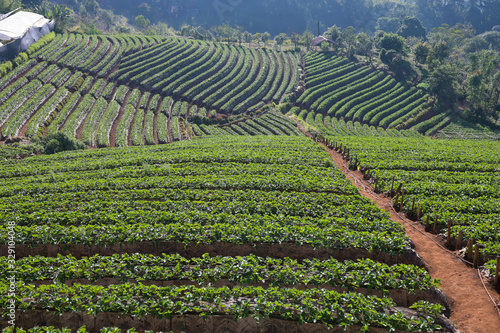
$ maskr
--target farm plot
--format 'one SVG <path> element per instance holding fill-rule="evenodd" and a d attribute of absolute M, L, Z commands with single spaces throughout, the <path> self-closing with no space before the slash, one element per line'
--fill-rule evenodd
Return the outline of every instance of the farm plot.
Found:
<path fill-rule="evenodd" d="M 2 252 L 8 245 L 8 225 L 15 225 L 17 292 L 16 305 L 18 326 L 37 319 L 39 324 L 76 329 L 85 323 L 88 330 L 97 331 L 106 325 L 182 331 L 210 330 L 248 325 L 283 332 L 297 329 L 300 324 L 320 332 L 331 326 L 365 331 L 376 329 L 403 331 L 433 330 L 448 323 L 441 313 L 444 303 L 436 289 L 437 284 L 420 268 L 402 227 L 360 195 L 333 163 L 323 148 L 305 137 L 281 136 L 230 137 L 226 136 L 185 141 L 166 146 L 134 147 L 81 151 L 29 158 L 20 163 L 14 160 L 1 162 L 0 203 Z M 9 301 L 6 270 L 2 268 L 0 289 L 2 310 Z M 1 258 L 0 267 L 9 267 L 8 258 Z"/>
<path fill-rule="evenodd" d="M 2 90 L 0 94 L 0 129 L 2 138 L 13 136 L 35 137 L 60 131 L 83 141 L 90 146 L 99 147 L 168 143 L 218 131 L 196 131 L 191 128 L 191 122 L 213 124 L 218 113 L 241 114 L 260 110 L 266 103 L 279 102 L 287 94 L 295 90 L 299 80 L 298 58 L 294 53 L 271 50 L 257 50 L 244 47 L 172 37 L 155 38 L 142 36 L 93 36 L 78 34 L 57 35 L 54 40 L 34 53 L 29 61 L 0 79 Z M 294 134 L 294 129 L 278 130 L 271 128 L 272 124 L 249 125 L 253 134 Z M 229 130 L 235 134 L 249 132 L 242 129 Z M 215 118 L 206 122 L 207 117 Z"/>
<path fill-rule="evenodd" d="M 416 117 L 427 109 L 428 96 L 413 87 L 406 87 L 382 72 L 369 67 L 355 64 L 342 57 L 326 53 L 316 53 L 310 52 L 305 57 L 305 71 L 307 75 L 305 81 L 305 90 L 296 102 L 297 106 L 333 118 L 342 118 L 347 121 L 358 122 L 364 125 L 387 128 L 394 128 Z"/>
<path fill-rule="evenodd" d="M 300 122 L 307 124 L 309 128 L 309 131 L 314 131 L 323 135 L 324 136 L 347 136 L 351 135 L 361 137 L 367 136 L 370 137 L 423 137 L 420 133 L 413 129 L 400 131 L 393 128 L 387 129 L 380 127 L 371 126 L 366 124 L 362 124 L 358 121 L 354 122 L 350 120 L 346 122 L 343 118 L 339 119 L 310 111 L 298 107 L 294 107 L 290 110 L 289 115 Z"/>
<path fill-rule="evenodd" d="M 479 244 L 481 256 L 480 263 L 500 254 L 500 240 L 498 232 L 500 225 L 500 144 L 496 141 L 480 140 L 435 140 L 420 138 L 380 138 L 336 137 L 333 140 L 346 145 L 351 149 L 351 155 L 359 160 L 370 176 L 377 180 L 377 187 L 381 191 L 395 190 L 401 182 L 405 193 L 403 209 L 410 217 L 431 225 L 428 228 L 434 232 L 434 223 L 436 223 L 435 233 L 444 232 L 448 237 L 448 222 L 451 222 L 449 238 L 451 248 L 464 248 L 469 242 Z M 402 198 L 400 194 L 395 201 L 395 207 L 400 207 Z M 465 255 L 471 260 L 471 246 Z M 457 245 L 459 234 L 463 234 L 462 241 Z M 395 186 L 391 185 L 393 177 Z"/>
<path fill-rule="evenodd" d="M 213 125 L 209 126 L 192 124 L 192 130 L 196 136 L 215 135 L 248 135 L 252 136 L 259 135 L 302 135 L 295 123 L 288 118 L 274 111 L 271 111 L 259 117 L 251 117 L 245 118 L 233 124 L 225 125 Z"/>

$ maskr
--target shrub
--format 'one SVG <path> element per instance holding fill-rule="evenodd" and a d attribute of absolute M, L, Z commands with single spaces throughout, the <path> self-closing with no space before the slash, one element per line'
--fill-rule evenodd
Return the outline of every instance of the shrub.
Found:
<path fill-rule="evenodd" d="M 42 143 L 44 150 L 46 154 L 52 154 L 64 151 L 77 150 L 81 150 L 87 147 L 81 142 L 75 139 L 70 137 L 66 134 L 61 132 L 56 132 L 58 133 L 51 134 L 46 137 L 42 139 Z"/>

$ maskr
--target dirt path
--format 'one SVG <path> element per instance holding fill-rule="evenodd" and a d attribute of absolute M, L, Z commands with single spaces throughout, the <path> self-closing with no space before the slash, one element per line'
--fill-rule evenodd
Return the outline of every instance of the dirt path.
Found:
<path fill-rule="evenodd" d="M 424 261 L 432 277 L 441 280 L 442 291 L 447 295 L 451 306 L 451 320 L 462 333 L 491 333 L 500 331 L 500 315 L 483 287 L 481 280 L 476 269 L 470 268 L 452 254 L 439 246 L 435 241 L 439 242 L 436 237 L 425 232 L 423 226 L 407 219 L 393 210 L 391 198 L 387 197 L 383 194 L 376 194 L 369 183 L 363 179 L 363 173 L 350 171 L 347 164 L 339 153 L 327 148 L 334 161 L 358 189 L 362 195 L 368 198 L 391 215 L 392 220 L 399 222 L 406 227 L 406 234 L 411 238 L 416 250 Z M 488 286 L 490 292 L 499 304 L 498 293 Z"/>

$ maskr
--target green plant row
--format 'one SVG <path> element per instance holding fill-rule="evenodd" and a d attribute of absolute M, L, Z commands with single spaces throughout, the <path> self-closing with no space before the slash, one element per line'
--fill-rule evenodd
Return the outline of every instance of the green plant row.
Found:
<path fill-rule="evenodd" d="M 269 71 L 269 59 L 267 58 L 262 50 L 256 51 L 252 50 L 252 66 L 247 76 L 235 87 L 236 93 L 231 92 L 232 96 L 226 103 L 221 106 L 221 111 L 228 113 L 234 113 L 238 114 L 246 111 L 246 97 L 251 98 L 254 92 L 263 85 Z M 217 101 L 213 106 L 219 105 Z M 270 87 L 264 86 L 267 90 Z M 253 103 L 253 100 L 249 101 Z"/>
<path fill-rule="evenodd" d="M 286 52 L 281 52 L 284 64 L 284 71 L 283 80 L 275 94 L 274 93 L 273 102 L 280 102 L 285 95 L 289 93 L 293 92 L 298 85 L 299 81 L 299 73 L 298 68 L 299 64 L 296 55 L 292 53 Z"/>
<path fill-rule="evenodd" d="M 31 70 L 36 64 L 36 60 L 32 59 L 17 67 L 13 69 L 11 67 L 9 70 L 6 74 L 0 77 L 0 92 L 3 92 L 8 85 L 13 81 L 23 72 Z"/>
<path fill-rule="evenodd" d="M 162 112 L 158 114 L 157 123 L 158 140 L 161 144 L 170 142 L 169 141 L 168 128 L 169 117 L 164 113 Z"/>
<path fill-rule="evenodd" d="M 63 44 L 63 48 L 62 48 L 58 50 L 52 50 L 52 52 L 48 53 L 46 58 L 42 58 L 42 59 L 53 63 L 57 61 L 62 58 L 65 54 L 70 53 L 73 49 L 77 47 L 82 40 L 83 35 L 79 34 L 69 34 L 68 38 L 66 40 Z"/>
<path fill-rule="evenodd" d="M 175 116 L 173 118 L 172 116 L 170 123 L 170 128 L 173 142 L 174 141 L 178 141 L 182 138 L 180 137 L 179 124 L 179 117 Z"/>
<path fill-rule="evenodd" d="M 43 70 L 37 77 L 37 79 L 41 81 L 44 84 L 50 83 L 52 79 L 60 70 L 58 66 L 54 64 L 52 64 Z"/>
<path fill-rule="evenodd" d="M 371 85 L 367 87 L 365 86 L 352 86 L 353 93 L 343 98 L 337 102 L 328 110 L 327 114 L 334 114 L 338 118 L 346 116 L 346 114 L 351 106 L 361 101 L 365 101 L 363 96 L 368 93 L 371 94 L 381 88 L 384 90 L 391 86 L 391 80 L 390 76 L 386 76 L 377 82 L 373 81 Z M 356 100 L 361 97 L 363 99 Z M 373 97 L 374 95 L 370 95 Z"/>
<path fill-rule="evenodd" d="M 76 107 L 69 116 L 66 121 L 62 129 L 62 131 L 70 137 L 76 137 L 77 131 L 82 124 L 84 120 L 92 110 L 96 100 L 92 95 L 84 95 L 83 99 Z"/>
<path fill-rule="evenodd" d="M 127 101 L 127 104 L 131 105 L 134 108 L 136 108 L 141 99 L 142 93 L 139 89 L 132 89 L 129 95 L 129 97 Z"/>
<path fill-rule="evenodd" d="M 316 81 L 317 79 L 324 78 L 326 73 L 330 74 L 336 70 L 340 68 L 349 63 L 349 62 L 346 58 L 337 56 L 333 56 L 332 58 L 327 59 L 323 62 L 315 66 L 309 66 L 306 61 L 307 73 L 307 82 L 309 86 L 313 86 L 325 79 L 323 79 Z"/>
<path fill-rule="evenodd" d="M 161 87 L 163 93 L 169 95 L 179 88 L 179 86 L 189 81 L 197 78 L 197 77 L 213 67 L 218 60 L 220 60 L 224 53 L 223 47 L 210 43 L 205 51 L 203 56 L 180 69 L 169 75 L 168 81 L 163 80 L 161 84 L 152 87 L 158 89 Z"/>
<path fill-rule="evenodd" d="M 106 111 L 108 107 L 108 104 L 104 98 L 99 97 L 96 101 L 92 111 L 87 118 L 84 125 L 82 133 L 82 141 L 86 144 L 90 146 L 97 146 L 97 134 L 99 126 L 99 123 L 103 117 L 103 115 Z"/>
<path fill-rule="evenodd" d="M 115 37 L 110 37 L 111 46 L 109 51 L 103 60 L 99 61 L 91 68 L 89 70 L 90 74 L 96 75 L 100 77 L 104 77 L 109 74 L 110 71 L 117 65 L 121 58 L 123 54 L 123 50 L 118 39 L 114 38 Z"/>
<path fill-rule="evenodd" d="M 64 84 L 64 87 L 68 89 L 78 90 L 79 88 L 79 84 L 82 82 L 83 78 L 83 73 L 79 71 L 76 72 L 70 76 Z"/>
<path fill-rule="evenodd" d="M 116 216 L 113 224 L 65 226 L 54 223 L 48 225 L 20 226 L 16 228 L 15 244 L 45 245 L 52 244 L 70 245 L 74 244 L 110 246 L 117 244 L 133 244 L 143 242 L 151 242 L 156 243 L 165 241 L 188 244 L 218 244 L 222 243 L 241 244 L 256 246 L 260 244 L 293 244 L 302 246 L 308 245 L 314 248 L 337 249 L 362 249 L 369 252 L 378 251 L 392 255 L 403 254 L 410 249 L 409 240 L 402 231 L 397 233 L 380 232 L 370 228 L 366 231 L 352 229 L 348 227 L 328 224 L 284 225 L 279 221 L 260 221 L 256 225 L 254 220 L 237 222 L 230 219 L 228 223 L 204 224 L 182 221 L 178 223 L 159 224 L 138 223 L 143 215 L 139 212 L 126 218 L 130 220 L 135 219 L 133 223 L 120 223 L 122 216 Z M 8 244 L 7 227 L 1 226 L 0 244 Z M 356 226 L 365 224 L 361 219 Z"/>
<path fill-rule="evenodd" d="M 54 112 L 63 100 L 67 99 L 69 93 L 67 89 L 63 88 L 59 88 L 55 93 L 50 99 L 46 101 L 44 105 L 38 110 L 28 124 L 26 136 L 30 137 L 41 136 L 43 135 L 43 131 L 52 121 L 55 116 Z"/>
<path fill-rule="evenodd" d="M 216 91 L 214 88 L 220 86 L 221 82 L 227 78 L 230 73 L 234 73 L 235 67 L 240 67 L 236 64 L 244 64 L 241 62 L 239 62 L 239 53 L 235 46 L 229 46 L 229 50 L 225 52 L 228 57 L 224 64 L 222 68 L 211 76 L 205 79 L 197 85 L 190 88 L 182 94 L 187 98 L 197 101 L 202 101 L 211 94 Z"/>
<path fill-rule="evenodd" d="M 86 53 L 82 54 L 81 59 L 81 63 L 78 67 L 83 71 L 87 72 L 91 72 L 91 69 L 96 65 L 103 61 L 107 53 L 111 50 L 112 46 L 111 41 L 107 38 L 99 37 L 101 42 L 97 49 L 91 51 L 87 50 Z M 96 73 L 91 73 L 94 74 Z"/>
<path fill-rule="evenodd" d="M 8 136 L 18 136 L 20 130 L 27 122 L 36 112 L 37 110 L 57 89 L 51 84 L 41 85 L 41 88 L 37 90 L 33 96 L 22 104 L 22 106 L 18 108 L 12 116 L 6 121 L 2 130 L 2 134 Z"/>
<path fill-rule="evenodd" d="M 19 79 L 13 84 L 8 86 L 0 92 L 0 103 L 3 103 L 2 104 L 6 101 L 15 93 L 19 90 L 21 89 L 29 83 L 29 80 L 23 77 Z"/>
<path fill-rule="evenodd" d="M 371 72 L 371 68 L 365 67 L 367 68 L 357 68 L 332 80 L 326 81 L 323 85 L 317 86 L 305 91 L 297 101 L 297 103 L 311 106 L 311 108 L 316 109 L 317 107 L 328 95 L 350 83 L 358 81 L 363 78 Z"/>
<path fill-rule="evenodd" d="M 108 169 L 117 169 L 125 167 L 142 166 L 146 163 L 150 165 L 160 165 L 176 163 L 249 163 L 279 165 L 287 166 L 279 169 L 293 169 L 293 167 L 306 166 L 325 168 L 333 175 L 336 180 L 344 178 L 336 168 L 330 168 L 334 165 L 323 148 L 302 137 L 251 137 L 243 139 L 233 138 L 210 138 L 183 143 L 171 146 L 146 147 L 139 149 L 91 150 L 66 155 L 61 153 L 56 160 L 48 156 L 39 156 L 30 160 L 30 163 L 3 163 L 0 173 L 3 178 L 14 177 L 26 178 L 31 175 L 39 175 L 64 172 L 85 171 Z M 345 180 L 343 184 L 349 184 Z"/>
<path fill-rule="evenodd" d="M 30 98 L 38 92 L 42 87 L 41 82 L 37 80 L 33 80 L 28 83 L 15 93 L 4 103 L 2 105 L 2 112 L 0 115 L 0 126 L 3 126 L 16 111 Z"/>
<path fill-rule="evenodd" d="M 27 257 L 17 260 L 15 268 L 17 280 L 27 283 L 46 280 L 51 280 L 55 283 L 64 283 L 74 280 L 86 279 L 93 282 L 106 278 L 113 278 L 124 282 L 132 280 L 141 281 L 196 281 L 200 286 L 223 280 L 236 284 L 243 285 L 263 283 L 272 287 L 305 285 L 316 286 L 328 285 L 353 291 L 360 288 L 377 290 L 385 294 L 391 289 L 402 289 L 410 292 L 432 290 L 439 286 L 439 280 L 434 280 L 425 269 L 411 265 L 399 264 L 391 266 L 368 259 L 359 259 L 355 261 L 339 261 L 335 259 L 320 260 L 316 259 L 306 259 L 300 262 L 289 258 L 282 259 L 264 258 L 255 256 L 231 257 L 205 255 L 188 259 L 177 254 L 157 256 L 141 254 L 116 255 L 110 256 L 94 256 L 77 259 L 72 256 L 45 257 L 41 256 Z M 0 257 L 0 275 L 4 280 L 9 277 L 9 267 L 7 257 Z"/>
<path fill-rule="evenodd" d="M 423 109 L 427 106 L 428 95 L 425 95 L 410 103 L 405 106 L 401 106 L 397 105 L 389 109 L 390 110 L 395 112 L 387 115 L 385 118 L 381 119 L 379 125 L 385 128 L 390 127 L 394 127 L 403 122 L 416 115 Z"/>
<path fill-rule="evenodd" d="M 303 220 L 303 224 L 313 220 L 324 223 L 323 219 L 329 219 L 333 223 L 347 225 L 351 224 L 355 225 L 360 219 L 373 224 L 365 227 L 399 231 L 401 229 L 387 223 L 387 216 L 365 200 L 360 200 L 355 196 L 336 196 L 329 194 L 330 200 L 319 201 L 331 206 L 326 209 L 319 203 L 296 203 L 295 201 L 305 197 L 322 198 L 318 196 L 298 194 L 288 197 L 271 193 L 279 199 L 267 198 L 261 193 L 253 191 L 257 198 L 261 198 L 262 202 L 255 202 L 251 199 L 241 200 L 209 199 L 212 201 L 205 201 L 201 198 L 197 200 L 181 199 L 174 200 L 168 199 L 138 199 L 127 201 L 117 201 L 116 197 L 106 192 L 92 191 L 101 194 L 102 198 L 100 202 L 80 200 L 72 197 L 73 201 L 66 199 L 64 193 L 54 193 L 49 196 L 58 201 L 17 203 L 18 199 L 34 200 L 33 196 L 15 196 L 13 201 L 11 198 L 2 198 L 0 202 L 2 221 L 15 220 L 18 225 L 31 225 L 34 221 L 38 224 L 48 224 L 52 221 L 67 225 L 78 224 L 112 223 L 123 212 L 123 222 L 128 215 L 132 215 L 136 212 L 148 212 L 149 216 L 144 217 L 144 221 L 177 220 L 182 215 L 190 220 L 205 221 L 216 221 L 222 217 L 243 219 L 244 218 L 266 218 L 275 215 L 281 215 L 284 223 L 288 220 Z M 130 190 L 122 192 L 132 195 L 134 191 Z M 206 217 L 210 212 L 214 215 Z M 56 176 L 50 176 L 56 181 Z M 155 169 L 148 171 L 154 173 Z M 185 192 L 184 189 L 177 192 Z"/>
<path fill-rule="evenodd" d="M 128 145 L 129 134 L 135 115 L 136 110 L 131 104 L 127 104 L 124 108 L 124 112 L 120 120 L 116 131 L 115 142 L 115 146 L 120 147 L 127 147 Z"/>
<path fill-rule="evenodd" d="M 279 87 L 283 84 L 285 79 L 284 76 L 285 67 L 286 65 L 281 56 L 276 50 L 270 51 L 266 49 L 266 52 L 269 58 L 270 73 L 275 73 L 274 78 L 267 77 L 266 80 L 267 81 L 266 86 L 270 87 L 265 95 L 261 99 L 266 102 L 274 101 L 274 97 L 278 91 Z"/>
<path fill-rule="evenodd" d="M 80 86 L 78 90 L 82 95 L 88 94 L 92 87 L 94 83 L 95 79 L 93 76 L 86 76 L 82 84 Z"/>
<path fill-rule="evenodd" d="M 179 54 L 184 54 L 188 48 L 193 44 L 186 40 L 172 40 L 171 43 L 160 44 L 151 48 L 150 50 L 144 50 L 138 54 L 134 54 L 124 58 L 127 61 L 122 64 L 120 69 L 110 75 L 110 79 L 118 79 L 119 81 L 128 80 L 136 76 L 141 74 L 141 72 L 154 68 L 162 68 L 158 66 L 166 59 L 171 59 L 179 56 Z"/>
<path fill-rule="evenodd" d="M 99 42 L 99 39 L 97 35 L 92 35 L 89 39 L 89 44 L 84 47 L 78 54 L 74 54 L 72 59 L 71 60 L 67 62 L 67 66 L 71 68 L 82 68 L 82 70 L 85 70 L 82 65 L 85 62 L 91 58 L 96 50 L 97 47 Z"/>
<path fill-rule="evenodd" d="M 71 77 L 71 70 L 68 69 L 68 68 L 64 68 L 60 71 L 52 78 L 51 83 L 57 88 L 59 88 L 66 85 L 67 80 Z"/>
<path fill-rule="evenodd" d="M 258 68 L 258 64 L 255 64 L 256 59 L 256 51 L 244 48 L 240 54 L 242 66 L 241 70 L 235 71 L 231 73 L 236 75 L 230 79 L 232 80 L 226 83 L 217 91 L 213 94 L 208 97 L 204 102 L 205 104 L 210 105 L 214 108 L 219 108 L 225 104 L 234 94 L 240 93 L 241 87 L 246 87 L 247 86 L 241 83 L 250 76 L 252 69 L 256 71 Z"/>
<path fill-rule="evenodd" d="M 178 38 L 174 37 L 168 37 L 165 41 L 154 46 L 150 45 L 151 47 L 144 51 L 140 55 L 134 54 L 123 57 L 120 65 L 124 68 L 129 68 L 134 65 L 138 64 L 144 61 L 149 61 L 155 57 L 171 47 L 177 43 L 182 42 Z"/>
<path fill-rule="evenodd" d="M 57 34 L 50 44 L 48 44 L 41 48 L 36 52 L 31 55 L 39 59 L 48 59 L 48 57 L 54 54 L 66 41 L 69 37 L 69 35 L 67 34 Z"/>
<path fill-rule="evenodd" d="M 89 90 L 88 93 L 89 94 L 93 95 L 96 99 L 100 98 L 104 91 L 107 84 L 107 83 L 104 79 L 100 78 L 95 81 L 95 82 Z"/>
<path fill-rule="evenodd" d="M 197 60 L 205 54 L 207 45 L 205 42 L 195 41 L 188 41 L 185 51 L 172 58 L 168 58 L 168 60 L 162 60 L 161 65 L 151 68 L 149 68 L 149 64 L 146 65 L 148 69 L 139 74 L 131 79 L 134 82 L 140 83 L 151 89 L 156 84 L 167 78 L 168 80 L 168 75 L 173 74 L 180 70 L 192 62 Z"/>
<path fill-rule="evenodd" d="M 35 307 L 58 313 L 81 311 L 90 314 L 113 312 L 141 317 L 147 315 L 166 319 L 177 314 L 222 315 L 233 315 L 235 319 L 248 317 L 263 318 L 277 318 L 296 321 L 300 323 L 320 323 L 332 327 L 337 324 L 344 328 L 354 325 L 362 326 L 362 331 L 368 332 L 370 326 L 406 331 L 432 331 L 440 328 L 435 319 L 442 309 L 440 305 L 434 306 L 428 304 L 418 303 L 413 306 L 422 311 L 417 317 L 408 317 L 402 312 L 388 310 L 395 305 L 391 299 L 351 293 L 342 293 L 317 289 L 305 290 L 274 288 L 265 289 L 258 287 L 215 288 L 211 287 L 199 288 L 193 286 L 167 287 L 145 286 L 141 284 L 125 284 L 106 287 L 82 285 L 69 286 L 61 285 L 52 285 L 35 287 L 18 283 L 16 287 L 20 298 L 16 299 L 16 309 L 27 310 Z M 0 299 L 3 309 L 7 309 L 8 298 L 4 296 Z M 7 289 L 9 285 L 1 284 L 2 291 Z M 30 302 L 22 301 L 30 298 Z"/>
<path fill-rule="evenodd" d="M 378 126 L 381 121 L 387 117 L 390 117 L 394 112 L 398 111 L 422 97 L 422 92 L 420 91 L 415 92 L 407 94 L 402 94 L 407 97 L 395 98 L 388 102 L 383 104 L 367 113 L 363 118 L 363 122 L 367 123 L 371 125 Z"/>
<path fill-rule="evenodd" d="M 145 113 L 144 109 L 138 109 L 135 118 L 134 123 L 132 129 L 132 145 L 137 146 L 144 145 L 143 132 L 143 125 L 145 117 Z"/>
<path fill-rule="evenodd" d="M 408 138 L 360 139 L 350 136 L 349 139 L 335 138 L 348 145 L 360 161 L 362 166 L 370 170 L 370 175 L 378 180 L 377 188 L 381 191 L 391 190 L 393 177 L 396 185 L 404 183 L 406 202 L 404 209 L 407 214 L 413 218 L 417 217 L 417 206 L 420 205 L 420 221 L 425 224 L 428 216 L 430 225 L 437 221 L 438 232 L 446 232 L 448 221 L 452 220 L 451 236 L 454 241 L 463 231 L 463 246 L 471 239 L 480 244 L 483 257 L 487 259 L 500 253 L 499 239 L 497 230 L 500 226 L 499 211 L 500 199 L 498 183 L 500 182 L 499 167 L 500 145 L 495 141 L 455 140 L 433 140 L 421 138 Z"/>
<path fill-rule="evenodd" d="M 365 105 L 370 102 L 375 98 L 382 96 L 388 92 L 392 91 L 397 85 L 396 81 L 391 78 L 388 75 L 381 83 L 378 87 L 374 86 L 363 91 L 359 93 L 359 95 L 346 102 L 340 109 L 336 114 L 337 117 L 344 117 L 348 119 L 353 120 L 354 116 L 358 110 L 360 105 L 361 106 Z"/>
<path fill-rule="evenodd" d="M 318 105 L 316 109 L 321 112 L 321 111 L 325 111 L 330 114 L 334 114 L 335 110 L 333 106 L 340 101 L 345 99 L 352 95 L 357 93 L 360 89 L 364 89 L 379 84 L 380 81 L 384 79 L 385 75 L 380 72 L 373 72 L 366 76 L 361 80 L 355 81 L 347 86 L 343 86 L 340 90 L 333 93 L 328 94 L 328 97 L 322 100 L 322 102 Z"/>
<path fill-rule="evenodd" d="M 144 143 L 147 145 L 154 145 L 155 143 L 154 129 L 155 115 L 155 110 L 150 109 L 150 110 L 145 113 L 145 119 L 143 133 L 144 131 Z"/>
<path fill-rule="evenodd" d="M 81 96 L 78 92 L 68 94 L 67 100 L 63 107 L 58 106 L 56 109 L 57 114 L 53 120 L 48 127 L 48 134 L 52 134 L 55 133 L 62 128 L 63 125 L 68 118 L 72 110 L 75 108 L 81 97 Z"/>

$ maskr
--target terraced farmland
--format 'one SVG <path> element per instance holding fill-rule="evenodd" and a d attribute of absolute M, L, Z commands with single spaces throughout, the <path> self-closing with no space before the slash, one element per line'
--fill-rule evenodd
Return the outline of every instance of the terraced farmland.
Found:
<path fill-rule="evenodd" d="M 405 130 L 399 131 L 392 128 L 388 129 L 372 126 L 358 122 L 348 121 L 346 122 L 343 118 L 339 119 L 329 116 L 323 116 L 323 114 L 294 107 L 290 112 L 297 117 L 294 118 L 308 125 L 311 131 L 324 135 L 345 136 L 376 137 L 424 137 L 420 133 L 414 130 Z"/>
<path fill-rule="evenodd" d="M 333 163 L 323 147 L 302 136 L 226 136 L 199 139 L 160 146 L 90 150 L 1 162 L 0 202 L 2 251 L 8 246 L 8 226 L 15 224 L 17 286 L 17 325 L 22 326 L 36 319 L 37 324 L 76 329 L 85 324 L 90 331 L 98 331 L 105 326 L 134 327 L 141 329 L 181 331 L 261 329 L 283 332 L 298 329 L 323 333 L 329 327 L 366 331 L 393 329 L 399 331 L 433 330 L 449 324 L 440 314 L 446 304 L 436 288 L 438 282 L 431 279 L 412 250 L 402 227 L 360 195 Z M 5 257 L 0 260 L 2 281 L 6 281 L 11 262 Z M 2 282 L 0 304 L 7 310 L 7 283 Z"/>
<path fill-rule="evenodd" d="M 433 140 L 425 138 L 365 138 L 350 136 L 348 137 L 334 137 L 335 141 L 343 143 L 351 149 L 351 154 L 361 162 L 361 166 L 377 181 L 379 190 L 384 192 L 396 189 L 401 182 L 404 192 L 404 210 L 408 216 L 425 224 L 429 224 L 428 231 L 436 233 L 444 233 L 448 238 L 448 222 L 451 221 L 449 248 L 466 249 L 469 242 L 476 244 L 481 255 L 477 264 L 479 265 L 500 255 L 500 241 L 498 231 L 500 227 L 500 187 L 500 145 L 497 141 L 481 140 Z M 472 261 L 472 246 L 464 253 L 467 260 Z M 401 204 L 401 194 L 395 201 L 395 206 L 399 208 Z M 458 245 L 459 233 L 462 239 Z"/>
<path fill-rule="evenodd" d="M 321 114 L 325 117 L 343 119 L 364 125 L 386 128 L 394 128 L 417 117 L 428 108 L 428 96 L 413 87 L 406 87 L 383 72 L 351 62 L 342 57 L 326 53 L 311 52 L 305 55 L 305 91 L 297 100 L 297 106 Z M 324 126 L 329 126 L 326 122 Z"/>
<path fill-rule="evenodd" d="M 90 146 L 99 147 L 167 143 L 191 138 L 194 134 L 190 124 L 191 118 L 200 124 L 210 123 L 219 114 L 234 115 L 256 111 L 267 103 L 279 103 L 283 96 L 295 90 L 298 83 L 299 54 L 265 49 L 257 49 L 171 37 L 105 36 L 92 36 L 71 34 L 57 36 L 52 42 L 35 53 L 27 63 L 0 79 L 0 109 L 0 129 L 3 137 L 27 136 L 32 137 L 60 131 L 80 139 Z"/>

